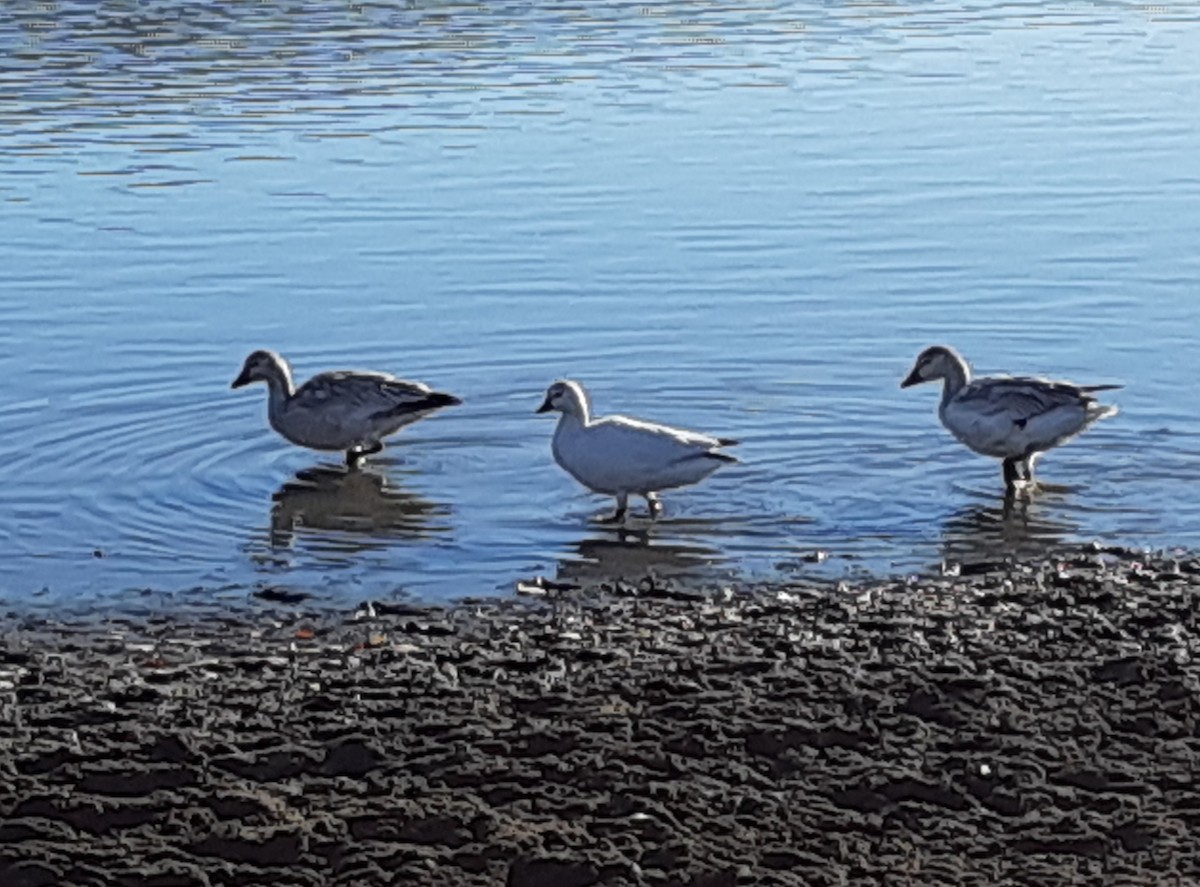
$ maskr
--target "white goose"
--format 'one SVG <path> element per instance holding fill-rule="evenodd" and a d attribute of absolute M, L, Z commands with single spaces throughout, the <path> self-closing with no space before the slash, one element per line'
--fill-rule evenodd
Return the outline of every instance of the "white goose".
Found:
<path fill-rule="evenodd" d="M 462 403 L 455 396 L 430 390 L 428 386 L 380 373 L 352 371 L 333 371 L 319 374 L 295 389 L 290 365 L 278 354 L 265 349 L 251 353 L 231 387 L 238 388 L 255 381 L 265 381 L 269 390 L 268 416 L 271 427 L 292 443 L 317 450 L 345 451 L 347 465 L 353 467 L 362 459 L 383 449 L 382 439 L 438 409 Z"/>
<path fill-rule="evenodd" d="M 736 440 L 712 437 L 694 432 L 620 416 L 593 418 L 588 397 L 582 385 L 576 381 L 562 380 L 551 385 L 538 412 L 559 411 L 561 415 L 552 440 L 552 452 L 557 463 L 583 485 L 598 493 L 614 496 L 618 505 L 611 520 L 622 521 L 627 513 L 628 498 L 631 494 L 645 497 L 652 519 L 660 514 L 662 507 L 658 491 L 698 483 L 724 464 L 738 462 L 736 458 L 720 451 L 721 447 L 736 445 Z"/>
<path fill-rule="evenodd" d="M 944 384 L 939 410 L 941 422 L 957 439 L 975 452 L 1002 459 L 1006 488 L 1011 491 L 1022 481 L 1032 484 L 1035 462 L 1042 452 L 1064 443 L 1099 420 L 1117 414 L 1118 407 L 1099 403 L 1092 395 L 1097 392 L 1118 389 L 1120 385 L 1077 386 L 1070 383 L 1030 377 L 985 377 L 972 380 L 970 366 L 954 349 L 944 346 L 932 346 L 919 355 L 911 372 L 901 384 L 901 388 L 941 379 Z"/>

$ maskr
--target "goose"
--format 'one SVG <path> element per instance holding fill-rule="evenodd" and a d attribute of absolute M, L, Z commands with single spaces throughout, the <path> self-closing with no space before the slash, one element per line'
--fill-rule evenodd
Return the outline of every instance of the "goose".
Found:
<path fill-rule="evenodd" d="M 739 443 L 733 439 L 711 437 L 703 434 L 617 415 L 598 418 L 592 416 L 589 398 L 583 386 L 576 381 L 560 380 L 549 386 L 538 413 L 557 411 L 561 414 L 552 441 L 552 452 L 557 463 L 581 484 L 596 492 L 616 497 L 616 510 L 609 520 L 622 522 L 627 513 L 629 495 L 638 495 L 646 500 L 652 520 L 662 513 L 659 491 L 698 483 L 722 466 L 739 460 L 719 450 Z"/>
<path fill-rule="evenodd" d="M 256 381 L 265 382 L 268 388 L 268 417 L 271 427 L 290 442 L 308 448 L 327 451 L 344 451 L 347 466 L 355 468 L 364 457 L 383 451 L 382 439 L 441 408 L 461 404 L 457 397 L 432 390 L 424 384 L 401 380 L 387 374 L 357 371 L 335 371 L 320 373 L 295 389 L 290 365 L 278 353 L 259 349 L 248 356 L 240 373 L 230 386 L 235 389 Z"/>
<path fill-rule="evenodd" d="M 1003 460 L 1003 475 L 1007 491 L 1011 492 L 1022 482 L 1033 485 L 1034 462 L 1042 453 L 1071 439 L 1097 421 L 1117 414 L 1118 407 L 1099 403 L 1093 396 L 1097 392 L 1119 389 L 1121 385 L 1078 386 L 1067 382 L 1030 377 L 984 377 L 973 380 L 969 365 L 954 349 L 946 346 L 932 346 L 921 352 L 901 388 L 938 380 L 944 381 L 939 416 L 944 426 L 961 442 L 976 452 Z"/>

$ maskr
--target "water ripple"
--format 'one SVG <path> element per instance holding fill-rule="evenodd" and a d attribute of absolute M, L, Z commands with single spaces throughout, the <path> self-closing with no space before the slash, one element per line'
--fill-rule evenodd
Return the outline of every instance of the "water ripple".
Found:
<path fill-rule="evenodd" d="M 1200 451 L 1192 401 L 1200 142 L 1186 100 L 1197 89 L 1191 7 L 1117 4 L 758 4 L 345 4 L 319 0 L 180 6 L 15 0 L 0 20 L 0 232 L 6 251 L 0 300 L 0 450 L 6 505 L 0 512 L 0 594 L 76 595 L 237 594 L 272 583 L 330 596 L 477 594 L 538 574 L 591 578 L 652 569 L 722 584 L 734 572 L 892 570 L 1094 535 L 1134 543 L 1195 539 L 1200 513 L 1186 490 Z M 1125 385 L 1121 415 L 1045 461 L 1043 472 L 1062 489 L 1013 511 L 997 497 L 997 466 L 962 449 L 937 426 L 935 393 L 896 387 L 920 347 L 951 341 L 986 372 L 1038 372 Z M 551 463 L 551 424 L 532 415 L 546 384 L 563 375 L 586 380 L 601 411 L 622 411 L 742 438 L 741 459 L 700 487 L 667 495 L 667 520 L 622 538 L 589 522 L 608 505 L 582 491 Z M 261 346 L 283 350 L 301 374 L 347 365 L 397 371 L 460 394 L 466 403 L 407 430 L 361 474 L 284 443 L 266 426 L 262 393 L 227 389 L 246 352 Z"/>

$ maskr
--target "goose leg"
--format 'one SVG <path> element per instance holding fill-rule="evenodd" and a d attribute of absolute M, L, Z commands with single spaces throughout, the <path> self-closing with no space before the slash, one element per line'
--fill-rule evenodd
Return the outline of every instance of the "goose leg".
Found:
<path fill-rule="evenodd" d="M 1026 456 L 1020 463 L 1023 470 L 1023 479 L 1033 485 L 1034 479 L 1034 465 L 1039 454 L 1035 452 Z"/>
<path fill-rule="evenodd" d="M 349 468 L 355 468 L 368 456 L 382 451 L 384 447 L 381 442 L 376 441 L 365 447 L 358 446 L 352 447 L 346 451 L 346 463 Z"/>
<path fill-rule="evenodd" d="M 615 523 L 620 523 L 624 521 L 628 510 L 628 495 L 624 493 L 616 495 L 617 508 L 609 520 Z"/>
<path fill-rule="evenodd" d="M 651 519 L 656 519 L 662 514 L 663 508 L 661 501 L 655 492 L 645 493 L 644 497 L 647 503 Z"/>
<path fill-rule="evenodd" d="M 1005 458 L 1003 461 L 1003 473 L 1006 489 L 1011 490 L 1015 489 L 1020 478 L 1020 472 L 1018 466 L 1018 459 L 1014 458 Z"/>

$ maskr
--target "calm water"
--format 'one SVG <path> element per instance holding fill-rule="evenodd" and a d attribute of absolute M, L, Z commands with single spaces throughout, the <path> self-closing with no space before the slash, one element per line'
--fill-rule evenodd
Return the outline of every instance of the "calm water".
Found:
<path fill-rule="evenodd" d="M 7 0 L 0 15 L 0 584 L 4 601 L 188 600 L 276 586 L 342 600 L 406 593 L 431 598 L 504 592 L 529 576 L 601 577 L 654 570 L 707 577 L 918 570 L 967 553 L 1094 538 L 1158 546 L 1200 544 L 1200 423 L 1195 416 L 1200 263 L 1200 21 L 1193 5 L 1112 2 L 622 3 L 179 2 L 175 0 Z M 1042 478 L 1063 486 L 1008 514 L 1001 507 L 999 465 L 963 450 L 936 424 L 933 388 L 897 389 L 921 346 L 955 343 L 981 371 L 1044 372 L 1088 382 L 1123 382 L 1122 414 L 1041 463 Z M 566 374 L 587 382 L 599 411 L 622 411 L 743 439 L 742 464 L 666 498 L 667 519 L 624 538 L 590 520 L 610 503 L 585 493 L 551 463 L 552 421 L 533 415 L 548 382 Z M 467 403 L 410 429 L 364 472 L 347 476 L 331 458 L 290 447 L 266 428 L 264 389 L 228 390 L 246 352 L 262 346 L 283 351 L 301 376 L 343 366 L 385 369 L 460 394 Z M 820 548 L 833 555 L 818 567 L 803 556 Z"/>

